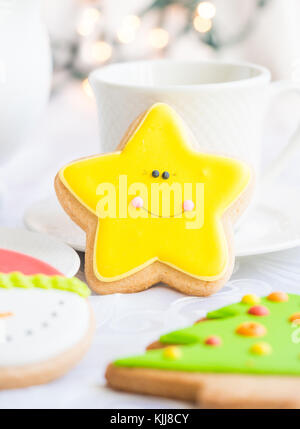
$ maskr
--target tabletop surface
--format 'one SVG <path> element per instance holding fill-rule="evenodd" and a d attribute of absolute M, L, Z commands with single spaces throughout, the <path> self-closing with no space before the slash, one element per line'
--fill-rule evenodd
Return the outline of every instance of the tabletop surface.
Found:
<path fill-rule="evenodd" d="M 3 392 L 0 393 L 0 408 L 175 408 L 182 408 L 193 405 L 182 402 L 115 392 L 105 387 L 104 375 L 106 366 L 114 358 L 142 352 L 148 344 L 157 339 L 161 334 L 192 323 L 204 315 L 209 311 L 239 300 L 246 293 L 253 292 L 264 296 L 272 290 L 283 290 L 293 293 L 300 293 L 300 247 L 266 255 L 239 258 L 236 263 L 234 275 L 230 281 L 220 292 L 209 298 L 187 297 L 163 285 L 158 285 L 144 292 L 128 295 L 91 296 L 90 300 L 96 314 L 97 330 L 91 349 L 80 364 L 61 379 L 47 385 Z M 61 166 L 73 159 L 99 152 L 96 110 L 94 100 L 87 97 L 78 84 L 70 83 L 64 90 L 53 96 L 41 121 L 30 137 L 10 162 L 0 169 L 0 182 L 4 183 L 0 208 L 0 226 L 22 226 L 23 213 L 31 204 L 54 193 L 52 184 L 56 173 Z M 281 111 L 274 111 L 268 121 L 269 133 L 265 136 L 264 157 L 266 165 L 285 144 L 289 133 L 287 129 L 293 126 L 292 114 L 288 110 L 284 116 Z M 289 165 L 289 172 L 282 175 L 281 180 L 291 185 L 297 180 L 297 159 L 294 165 Z M 78 276 L 84 280 L 83 263 Z"/>

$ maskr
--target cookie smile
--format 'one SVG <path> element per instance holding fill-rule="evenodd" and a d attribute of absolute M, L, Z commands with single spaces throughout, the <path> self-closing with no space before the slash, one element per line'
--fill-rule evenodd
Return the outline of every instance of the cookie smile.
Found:
<path fill-rule="evenodd" d="M 152 212 L 147 209 L 143 207 L 140 208 L 142 209 L 148 213 L 150 215 L 154 217 L 161 218 L 174 218 L 180 216 L 185 213 L 185 210 L 183 210 L 180 212 L 176 214 L 168 216 L 162 216 Z"/>
<path fill-rule="evenodd" d="M 167 216 L 163 216 L 155 213 L 149 210 L 145 207 L 144 208 L 144 203 L 143 199 L 139 196 L 137 196 L 131 201 L 131 205 L 135 208 L 138 209 L 142 209 L 147 212 L 147 213 L 153 217 L 162 218 L 174 218 L 180 216 L 186 212 L 190 212 L 194 209 L 194 205 L 193 201 L 189 200 L 185 200 L 183 203 L 183 206 L 181 211 L 175 214 Z"/>

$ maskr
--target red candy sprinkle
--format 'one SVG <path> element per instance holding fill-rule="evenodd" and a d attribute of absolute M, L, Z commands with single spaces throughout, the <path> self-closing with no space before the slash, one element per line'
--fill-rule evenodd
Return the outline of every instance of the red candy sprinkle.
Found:
<path fill-rule="evenodd" d="M 222 342 L 220 337 L 216 336 L 210 336 L 212 337 L 208 337 L 205 341 L 205 343 L 206 345 L 217 346 L 221 345 Z"/>
<path fill-rule="evenodd" d="M 266 316 L 270 313 L 268 308 L 264 306 L 253 306 L 248 310 L 248 314 L 254 315 L 257 316 Z"/>

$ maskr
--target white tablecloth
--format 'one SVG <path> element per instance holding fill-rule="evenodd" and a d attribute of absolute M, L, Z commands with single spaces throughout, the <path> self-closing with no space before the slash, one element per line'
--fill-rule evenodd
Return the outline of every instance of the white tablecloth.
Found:
<path fill-rule="evenodd" d="M 142 293 L 129 295 L 95 296 L 91 297 L 91 302 L 95 310 L 97 321 L 97 332 L 92 347 L 83 361 L 73 370 L 63 378 L 48 385 L 4 392 L 0 392 L 0 408 L 60 407 L 83 408 L 154 408 L 186 407 L 185 403 L 157 398 L 150 398 L 111 391 L 105 387 L 104 373 L 106 365 L 115 357 L 142 352 L 147 344 L 157 339 L 162 333 L 181 327 L 193 322 L 210 310 L 239 300 L 241 296 L 250 291 L 265 295 L 272 289 L 300 292 L 300 248 L 261 256 L 240 258 L 236 265 L 236 271 L 231 280 L 218 294 L 206 299 L 187 297 L 163 286 L 158 286 Z M 99 150 L 97 131 L 96 109 L 93 100 L 88 98 L 82 91 L 79 85 L 70 84 L 65 90 L 52 98 L 46 113 L 29 140 L 23 146 L 10 163 L 0 169 L 0 181 L 4 181 L 6 187 L 0 210 L 0 226 L 21 226 L 24 210 L 37 200 L 43 199 L 53 192 L 53 179 L 58 169 L 65 163 L 73 159 L 95 153 Z M 286 141 L 287 133 L 286 123 L 292 121 L 289 113 L 283 121 L 281 110 L 274 121 L 268 120 L 274 128 L 265 143 L 265 152 L 270 153 L 266 163 Z M 290 165 L 289 172 L 282 175 L 282 180 L 293 181 L 297 177 L 299 160 L 295 160 L 295 165 Z"/>

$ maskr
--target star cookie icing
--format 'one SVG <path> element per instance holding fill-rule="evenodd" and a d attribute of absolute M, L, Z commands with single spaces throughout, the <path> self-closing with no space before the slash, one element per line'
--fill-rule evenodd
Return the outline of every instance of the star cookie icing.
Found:
<path fill-rule="evenodd" d="M 179 116 L 170 106 L 160 103 L 154 105 L 131 126 L 116 152 L 91 157 L 72 162 L 60 170 L 55 182 L 56 190 L 60 203 L 73 220 L 87 232 L 86 262 L 86 277 L 90 286 L 98 293 L 135 292 L 143 290 L 158 282 L 162 281 L 183 292 L 195 295 L 209 295 L 218 290 L 231 275 L 234 259 L 232 240 L 232 224 L 247 206 L 252 182 L 252 173 L 249 165 L 234 159 L 195 151 L 192 146 L 192 137 Z"/>

